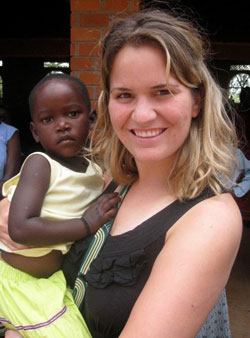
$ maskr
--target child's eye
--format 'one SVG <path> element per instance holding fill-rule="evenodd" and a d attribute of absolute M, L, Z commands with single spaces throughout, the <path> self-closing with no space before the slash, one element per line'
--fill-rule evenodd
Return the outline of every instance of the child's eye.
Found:
<path fill-rule="evenodd" d="M 71 118 L 75 118 L 79 116 L 79 112 L 77 111 L 73 111 L 69 113 L 69 115 Z"/>
<path fill-rule="evenodd" d="M 52 120 L 52 118 L 50 117 L 44 117 L 46 118 L 42 118 L 41 121 L 43 124 L 47 124 L 51 122 Z"/>

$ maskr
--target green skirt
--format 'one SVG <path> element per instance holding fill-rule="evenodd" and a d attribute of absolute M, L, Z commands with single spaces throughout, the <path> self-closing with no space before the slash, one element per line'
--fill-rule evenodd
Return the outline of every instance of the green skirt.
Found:
<path fill-rule="evenodd" d="M 8 329 L 15 330 L 19 332 L 23 337 L 32 338 L 44 337 L 53 338 L 69 337 L 74 338 L 87 338 L 91 337 L 90 333 L 80 312 L 74 302 L 72 295 L 72 290 L 66 286 L 66 282 L 62 271 L 58 271 L 48 278 L 36 278 L 29 275 L 10 266 L 2 260 L 0 260 L 0 322 Z"/>

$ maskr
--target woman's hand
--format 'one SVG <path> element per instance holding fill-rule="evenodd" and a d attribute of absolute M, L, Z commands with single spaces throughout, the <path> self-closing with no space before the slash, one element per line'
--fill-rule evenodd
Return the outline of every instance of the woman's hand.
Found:
<path fill-rule="evenodd" d="M 10 250 L 15 251 L 17 250 L 29 248 L 28 246 L 24 246 L 17 243 L 13 242 L 9 236 L 8 231 L 8 219 L 10 203 L 7 198 L 5 198 L 0 201 L 0 241 L 7 246 Z"/>

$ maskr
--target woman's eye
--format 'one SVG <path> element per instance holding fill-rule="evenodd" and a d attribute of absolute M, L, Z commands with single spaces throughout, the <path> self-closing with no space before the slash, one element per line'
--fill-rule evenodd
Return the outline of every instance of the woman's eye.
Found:
<path fill-rule="evenodd" d="M 129 93 L 122 93 L 118 95 L 117 98 L 120 99 L 124 99 L 131 98 L 131 94 Z"/>
<path fill-rule="evenodd" d="M 69 115 L 71 118 L 75 118 L 78 117 L 79 113 L 80 112 L 74 111 L 73 111 L 69 113 Z"/>
<path fill-rule="evenodd" d="M 169 90 L 165 89 L 161 89 L 163 90 L 159 90 L 157 93 L 157 95 L 161 96 L 168 95 L 170 93 Z"/>

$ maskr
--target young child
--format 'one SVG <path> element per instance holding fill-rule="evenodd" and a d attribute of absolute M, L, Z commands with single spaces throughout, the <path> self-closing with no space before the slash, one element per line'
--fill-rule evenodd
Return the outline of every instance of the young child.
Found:
<path fill-rule="evenodd" d="M 13 126 L 10 120 L 8 112 L 3 106 L 0 106 L 0 155 L 1 153 L 0 160 L 0 201 L 3 197 L 2 194 L 2 187 L 5 181 L 9 179 L 13 176 L 17 174 L 20 169 L 21 163 L 21 158 L 22 154 L 21 149 L 20 138 L 18 129 Z"/>
<path fill-rule="evenodd" d="M 26 158 L 19 174 L 4 184 L 3 191 L 4 195 L 11 199 L 9 219 L 9 232 L 13 240 L 24 245 L 24 249 L 12 252 L 1 242 L 0 247 L 2 251 L 0 259 L 0 320 L 7 329 L 16 330 L 24 337 L 78 337 L 91 337 L 88 329 L 72 298 L 71 290 L 67 288 L 63 274 L 60 268 L 63 256 L 69 249 L 72 242 L 92 234 L 117 211 L 113 208 L 119 200 L 116 193 L 103 195 L 90 205 L 103 191 L 104 181 L 101 169 L 80 154 L 86 142 L 91 124 L 90 102 L 87 89 L 80 80 L 65 74 L 55 74 L 44 77 L 31 91 L 29 102 L 32 121 L 30 125 L 33 136 L 36 142 L 40 142 L 46 153 L 37 152 L 33 153 Z"/>

